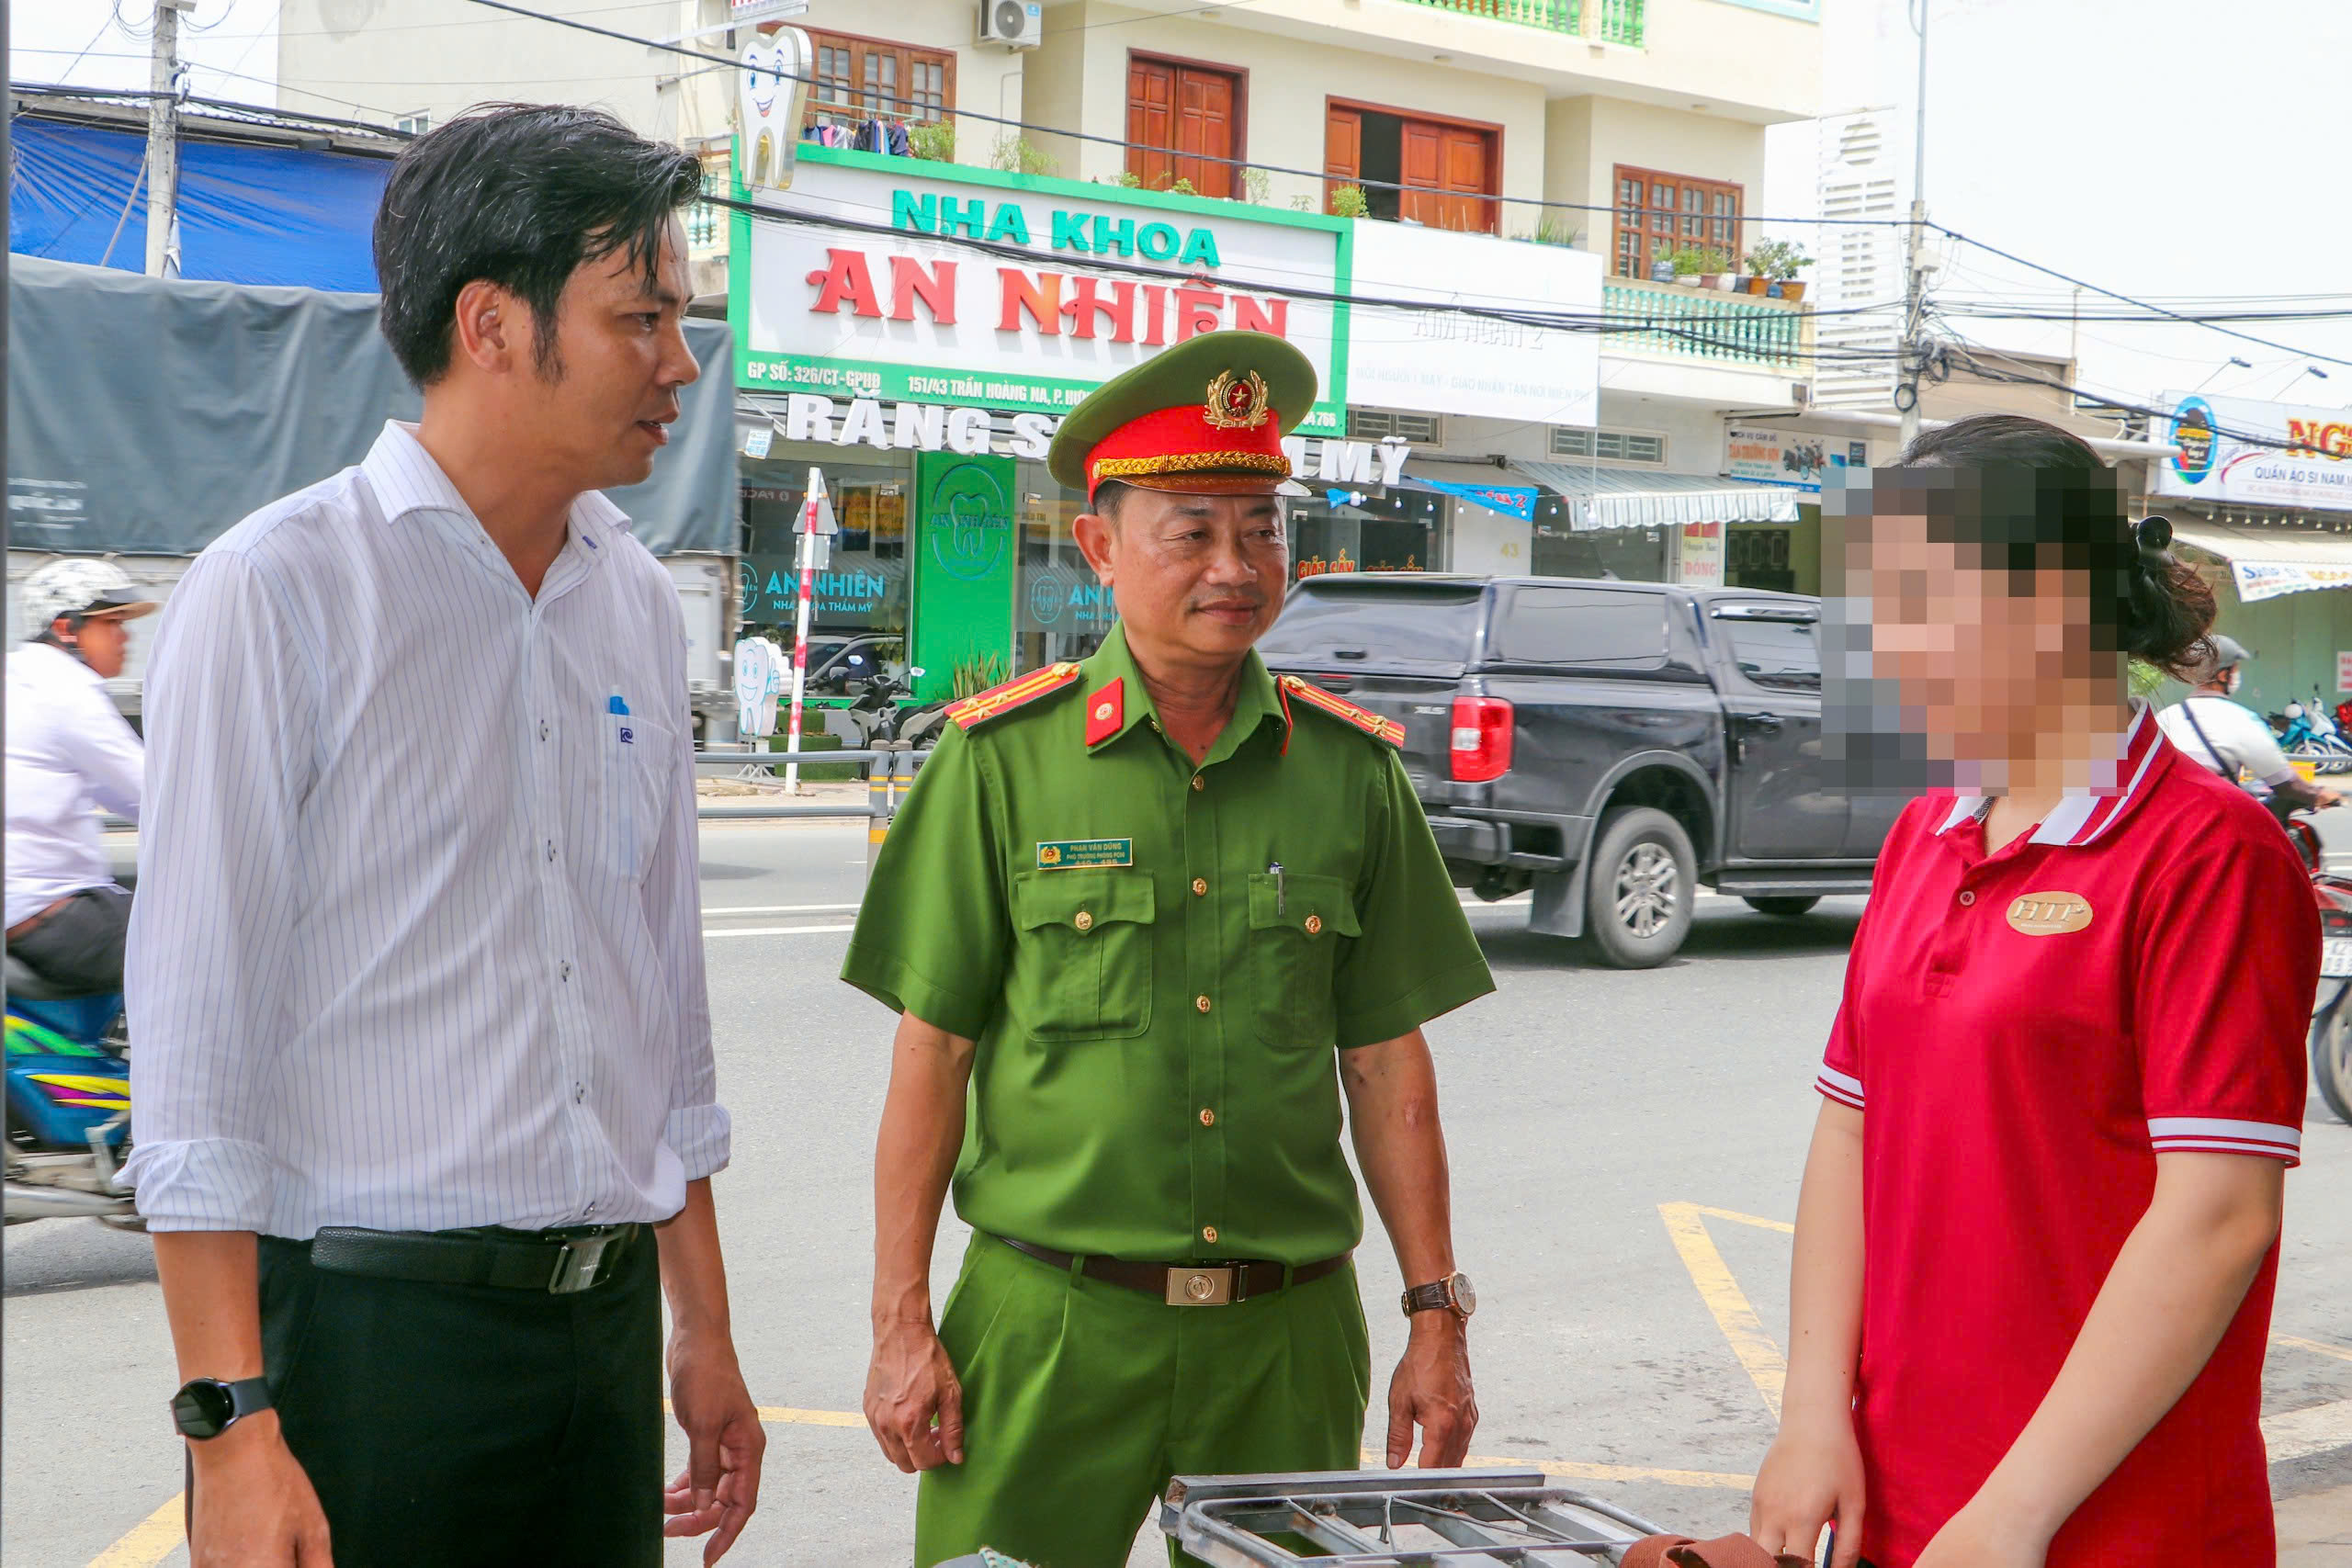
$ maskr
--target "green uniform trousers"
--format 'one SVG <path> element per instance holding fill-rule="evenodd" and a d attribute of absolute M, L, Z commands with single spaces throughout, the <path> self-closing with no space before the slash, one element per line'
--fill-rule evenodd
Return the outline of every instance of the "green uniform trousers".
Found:
<path fill-rule="evenodd" d="M 919 1492 L 915 1563 L 922 1568 L 988 1547 L 1043 1568 L 1122 1568 L 1145 1515 L 1171 1475 L 1358 1469 L 1370 1377 L 1368 1339 L 1353 1269 L 1231 1306 L 1185 1307 L 1052 1267 L 976 1234 L 940 1323 L 940 1337 L 962 1382 L 966 1461 L 923 1472 Z"/>

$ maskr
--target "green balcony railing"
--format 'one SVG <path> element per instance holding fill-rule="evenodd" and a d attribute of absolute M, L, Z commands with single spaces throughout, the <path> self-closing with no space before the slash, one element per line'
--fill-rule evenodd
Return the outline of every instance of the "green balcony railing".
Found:
<path fill-rule="evenodd" d="M 1601 41 L 1639 48 L 1644 44 L 1645 18 L 1645 0 L 1600 0 L 1600 36 Z"/>
<path fill-rule="evenodd" d="M 1419 4 L 1460 14 L 1488 18 L 1573 35 L 1581 31 L 1581 0 L 1413 0 Z"/>
<path fill-rule="evenodd" d="M 1802 364 L 1804 310 L 1791 304 L 1680 287 L 1650 285 L 1617 278 L 1603 285 L 1603 314 L 1608 326 L 1602 336 L 1602 351 L 1640 352 L 1736 366 L 1796 370 Z"/>

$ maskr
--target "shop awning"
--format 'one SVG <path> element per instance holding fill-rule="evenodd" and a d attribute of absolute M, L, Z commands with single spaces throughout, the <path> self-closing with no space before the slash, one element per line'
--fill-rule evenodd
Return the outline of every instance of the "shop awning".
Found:
<path fill-rule="evenodd" d="M 1540 492 L 1533 485 L 1513 482 L 1521 477 L 1493 464 L 1455 463 L 1411 458 L 1395 488 L 1455 497 L 1523 521 L 1533 521 L 1533 509 Z"/>
<path fill-rule="evenodd" d="M 2352 536 L 2203 521 L 2173 521 L 2174 539 L 2223 559 L 2229 565 L 2240 600 L 2248 603 L 2299 592 L 2352 586 Z"/>
<path fill-rule="evenodd" d="M 1747 483 L 1712 476 L 1616 469 L 1577 464 L 1513 459 L 1510 469 L 1557 493 L 1569 503 L 1574 530 L 1663 526 L 1708 522 L 1796 522 L 1801 494 L 1784 487 Z"/>

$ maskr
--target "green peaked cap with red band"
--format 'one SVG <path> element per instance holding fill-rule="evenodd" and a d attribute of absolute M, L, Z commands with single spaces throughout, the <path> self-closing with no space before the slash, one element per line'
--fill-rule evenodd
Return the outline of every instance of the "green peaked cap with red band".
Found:
<path fill-rule="evenodd" d="M 1280 442 L 1311 412 L 1319 387 L 1315 367 L 1303 352 L 1281 337 L 1255 332 L 1226 331 L 1199 334 L 1131 367 L 1091 391 L 1062 422 L 1048 450 L 1047 468 L 1057 483 L 1092 497 L 1102 484 L 1114 481 L 1169 491 L 1213 494 L 1270 494 L 1291 476 Z"/>

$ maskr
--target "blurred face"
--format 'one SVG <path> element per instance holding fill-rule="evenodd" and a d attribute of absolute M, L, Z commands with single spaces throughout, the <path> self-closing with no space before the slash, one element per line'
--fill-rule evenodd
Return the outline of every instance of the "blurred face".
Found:
<path fill-rule="evenodd" d="M 124 669 L 130 639 L 128 624 L 117 616 L 96 616 L 85 618 L 78 631 L 69 631 L 67 619 L 62 616 L 54 625 L 55 633 L 63 643 L 74 649 L 93 671 L 105 680 L 119 677 Z"/>
<path fill-rule="evenodd" d="M 1867 614 L 1868 675 L 1893 686 L 1900 703 L 1902 729 L 1924 738 L 1929 760 L 1971 762 L 2036 755 L 2042 737 L 2072 730 L 2088 734 L 2113 714 L 2120 660 L 2090 651 L 2089 573 L 2049 564 L 2025 574 L 1986 565 L 1977 547 L 1932 538 L 1927 516 L 1893 512 L 1851 521 L 1844 555 L 1844 587 L 1849 607 Z"/>
<path fill-rule="evenodd" d="M 558 362 L 548 373 L 540 373 L 535 350 L 538 324 L 521 302 L 509 297 L 502 310 L 511 310 L 523 327 L 504 380 L 519 437 L 578 490 L 617 488 L 645 481 L 680 410 L 679 392 L 700 373 L 682 331 L 688 288 L 683 231 L 674 220 L 666 226 L 657 269 L 650 280 L 625 248 L 577 268 L 561 296 L 554 322 Z"/>
<path fill-rule="evenodd" d="M 1287 546 L 1277 499 L 1272 496 L 1202 496 L 1135 489 L 1119 502 L 1115 521 L 1094 513 L 1082 514 L 1075 524 L 1076 539 L 1102 582 L 1111 589 L 1131 645 L 1163 659 L 1202 666 L 1237 665 L 1278 615 L 1288 578 Z"/>

